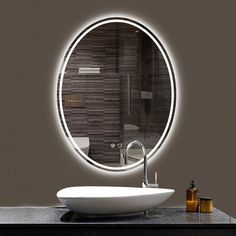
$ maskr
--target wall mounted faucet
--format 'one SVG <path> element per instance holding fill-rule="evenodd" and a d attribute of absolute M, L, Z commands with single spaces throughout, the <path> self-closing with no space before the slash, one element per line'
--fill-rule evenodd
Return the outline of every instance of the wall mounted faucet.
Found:
<path fill-rule="evenodd" d="M 127 145 L 127 146 L 124 159 L 125 164 L 128 164 L 128 154 L 129 150 L 133 145 L 137 145 L 138 146 L 142 149 L 144 161 L 144 172 L 142 184 L 142 187 L 158 187 L 157 180 L 157 172 L 155 172 L 155 183 L 153 184 L 149 184 L 148 180 L 147 167 L 147 158 L 146 151 L 144 145 L 140 142 L 136 140 L 131 142 Z"/>

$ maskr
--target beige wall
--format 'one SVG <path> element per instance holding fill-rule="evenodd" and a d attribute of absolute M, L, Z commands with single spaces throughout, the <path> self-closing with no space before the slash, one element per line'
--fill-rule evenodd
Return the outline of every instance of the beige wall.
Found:
<path fill-rule="evenodd" d="M 22 0 L 6 0 L 0 2 L 0 115 L 0 205 L 54 205 L 58 204 L 55 194 L 61 187 L 77 185 L 120 185 L 139 186 L 141 181 L 142 168 L 127 173 L 115 174 L 99 171 L 85 164 L 84 160 L 77 160 L 75 154 L 65 141 L 57 119 L 53 94 L 59 63 L 66 45 L 80 28 L 95 18 L 110 14 L 121 13 L 147 23 L 163 40 L 174 63 L 178 85 L 178 112 L 173 129 L 165 146 L 159 154 L 160 159 L 151 161 L 150 173 L 158 170 L 160 186 L 176 189 L 176 194 L 165 204 L 172 205 L 183 204 L 188 180 L 195 179 L 202 195 L 212 196 L 217 207 L 236 217 L 235 163 L 236 153 L 235 143 L 236 137 L 236 81 L 235 77 L 236 33 L 235 1 L 206 0 L 190 0 L 169 1 L 165 0 L 133 1 L 121 0 L 117 1 L 103 0 L 46 0 L 42 1 Z"/>

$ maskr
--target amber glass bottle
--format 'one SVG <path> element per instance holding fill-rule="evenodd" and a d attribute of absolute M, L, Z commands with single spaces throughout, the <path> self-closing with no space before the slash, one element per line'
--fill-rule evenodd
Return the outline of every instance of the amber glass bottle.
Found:
<path fill-rule="evenodd" d="M 186 211 L 189 212 L 198 212 L 199 210 L 199 197 L 198 190 L 195 185 L 194 181 L 193 179 L 190 183 L 190 187 L 186 190 Z"/>

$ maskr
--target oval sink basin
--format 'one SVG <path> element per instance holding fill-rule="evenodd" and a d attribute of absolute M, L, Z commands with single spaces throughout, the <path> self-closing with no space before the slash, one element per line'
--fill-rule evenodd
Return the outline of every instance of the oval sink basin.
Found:
<path fill-rule="evenodd" d="M 125 187 L 101 186 L 83 186 L 79 187 L 71 187 L 65 188 L 57 192 L 57 196 L 61 203 L 69 209 L 74 212 L 85 214 L 95 215 L 108 214 L 114 215 L 119 214 L 128 214 L 135 213 L 147 210 L 156 207 L 167 199 L 175 192 L 173 189 L 155 188 L 147 188 Z"/>

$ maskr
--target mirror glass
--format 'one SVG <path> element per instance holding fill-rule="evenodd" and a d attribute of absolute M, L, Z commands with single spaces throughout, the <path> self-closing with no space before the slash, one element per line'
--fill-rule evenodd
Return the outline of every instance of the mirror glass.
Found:
<path fill-rule="evenodd" d="M 85 158 L 89 163 L 107 170 L 126 170 L 134 167 L 142 163 L 143 157 L 140 149 L 135 147 L 129 151 L 128 164 L 124 164 L 124 157 L 125 149 L 131 141 L 137 140 L 144 144 L 149 158 L 153 156 L 165 139 L 172 123 L 176 100 L 174 75 L 168 55 L 158 38 L 148 29 L 140 23 L 124 18 L 109 18 L 94 23 L 80 33 L 67 50 L 59 77 L 57 90 L 58 98 L 58 107 L 61 121 L 66 135 L 81 157 Z"/>

